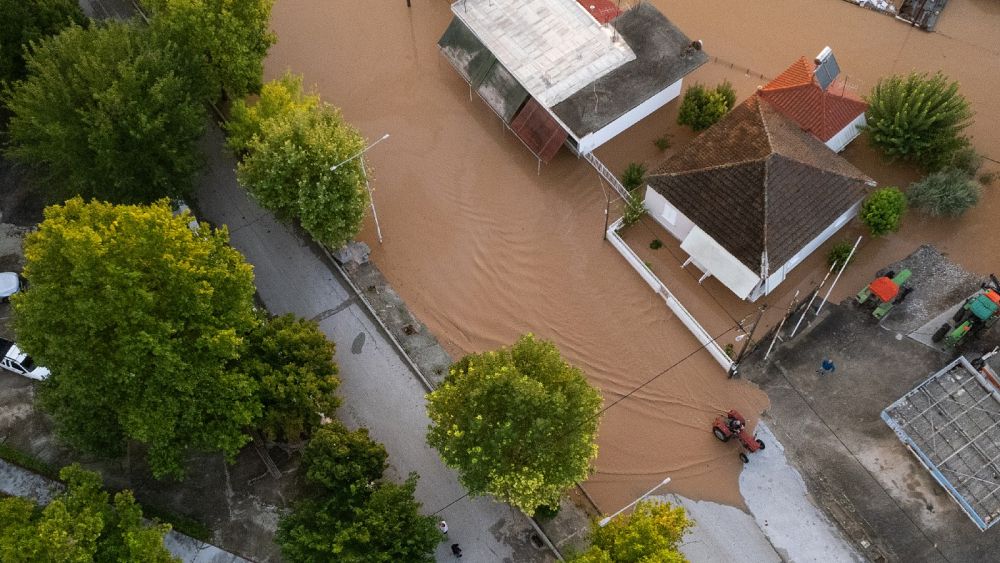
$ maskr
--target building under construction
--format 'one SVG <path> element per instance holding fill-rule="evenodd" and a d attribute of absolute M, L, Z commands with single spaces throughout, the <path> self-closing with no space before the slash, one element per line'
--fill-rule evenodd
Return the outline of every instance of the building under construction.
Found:
<path fill-rule="evenodd" d="M 982 531 L 1000 521 L 1000 410 L 1000 379 L 987 362 L 977 361 L 975 365 L 964 357 L 959 357 L 884 410 L 880 416 Z"/>

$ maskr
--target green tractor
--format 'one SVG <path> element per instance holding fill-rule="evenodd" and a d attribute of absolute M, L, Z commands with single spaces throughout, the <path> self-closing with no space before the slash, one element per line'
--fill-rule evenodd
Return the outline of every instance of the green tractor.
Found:
<path fill-rule="evenodd" d="M 932 342 L 943 342 L 945 346 L 951 348 L 956 346 L 966 338 L 983 330 L 991 328 L 1000 318 L 1000 283 L 995 276 L 990 274 L 991 283 L 983 284 L 980 290 L 967 299 L 954 315 L 951 323 L 944 323 L 932 336 Z"/>
<path fill-rule="evenodd" d="M 895 305 L 902 302 L 913 289 L 907 282 L 913 273 L 908 269 L 903 269 L 898 274 L 892 271 L 879 276 L 857 294 L 857 301 L 860 305 L 875 304 L 873 315 L 876 319 L 882 320 Z"/>

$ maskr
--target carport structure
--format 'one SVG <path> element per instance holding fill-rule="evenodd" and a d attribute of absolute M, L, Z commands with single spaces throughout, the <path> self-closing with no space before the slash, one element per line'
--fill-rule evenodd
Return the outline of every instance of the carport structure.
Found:
<path fill-rule="evenodd" d="M 1000 514 L 1000 402 L 1000 379 L 988 363 L 977 369 L 964 357 L 959 357 L 884 410 L 881 417 L 932 475 L 947 491 L 981 530 L 986 530 L 998 522 Z"/>

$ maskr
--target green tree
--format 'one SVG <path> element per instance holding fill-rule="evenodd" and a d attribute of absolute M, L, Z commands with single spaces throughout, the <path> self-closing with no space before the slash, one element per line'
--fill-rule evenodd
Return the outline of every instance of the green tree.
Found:
<path fill-rule="evenodd" d="M 163 544 L 163 537 L 171 529 L 167 524 L 145 525 L 142 521 L 142 511 L 129 490 L 117 493 L 112 504 L 108 503 L 108 494 L 102 490 L 99 474 L 83 470 L 78 464 L 62 468 L 60 476 L 66 483 L 66 489 L 44 508 L 39 509 L 29 500 L 18 498 L 0 498 L 0 560 L 7 563 L 113 561 L 140 561 L 154 563 L 166 563 L 180 560 L 171 556 Z"/>
<path fill-rule="evenodd" d="M 261 139 L 263 132 L 263 124 L 268 120 L 295 112 L 317 110 L 320 106 L 319 96 L 313 93 L 307 94 L 303 92 L 302 77 L 287 72 L 282 78 L 265 83 L 255 105 L 249 105 L 242 99 L 234 102 L 231 109 L 231 116 L 225 126 L 228 134 L 227 145 L 234 153 L 241 156 L 249 151 L 253 142 Z"/>
<path fill-rule="evenodd" d="M 205 110 L 200 102 L 191 97 L 192 82 L 176 70 L 179 53 L 169 45 L 157 47 L 148 42 L 148 34 L 128 23 L 109 23 L 96 28 L 69 27 L 59 35 L 38 43 L 27 58 L 28 76 L 5 95 L 5 101 L 12 115 L 9 125 L 11 145 L 7 154 L 18 160 L 38 167 L 47 174 L 48 186 L 59 199 L 79 195 L 124 203 L 148 202 L 164 196 L 179 196 L 187 192 L 200 163 L 195 145 L 204 130 Z"/>
<path fill-rule="evenodd" d="M 941 72 L 933 75 L 912 73 L 906 76 L 896 75 L 880 80 L 866 99 L 869 105 L 866 118 L 870 142 L 891 159 L 902 159 L 914 162 L 929 171 L 936 171 L 948 163 L 955 152 L 968 145 L 968 139 L 961 134 L 972 122 L 973 113 L 964 97 L 960 94 L 958 82 L 950 82 Z"/>
<path fill-rule="evenodd" d="M 273 0 L 142 0 L 142 4 L 152 11 L 151 28 L 160 45 L 177 44 L 185 55 L 182 59 L 194 75 L 201 95 L 215 101 L 224 92 L 235 99 L 257 92 L 260 88 L 263 74 L 263 61 L 276 38 L 268 29 Z"/>
<path fill-rule="evenodd" d="M 428 433 L 428 443 L 437 449 L 445 463 L 459 471 L 460 479 L 472 495 L 490 494 L 532 515 L 539 505 L 556 506 L 563 490 L 587 476 L 597 452 L 595 437 L 601 400 L 599 393 L 588 384 L 581 370 L 566 363 L 553 344 L 526 333 L 512 347 L 467 356 L 452 366 L 443 384 L 428 396 L 428 413 L 432 423 Z"/>
<path fill-rule="evenodd" d="M 155 477 L 183 475 L 183 457 L 188 448 L 223 452 L 231 458 L 249 440 L 244 431 L 261 413 L 253 378 L 231 368 L 243 344 L 243 337 L 255 326 L 253 272 L 240 254 L 229 246 L 226 229 L 213 230 L 205 223 L 196 232 L 188 228 L 189 215 L 174 216 L 165 200 L 151 206 L 117 206 L 74 198 L 59 206 L 50 206 L 37 230 L 25 237 L 25 275 L 31 288 L 13 297 L 18 343 L 53 374 L 40 388 L 40 405 L 53 416 L 57 432 L 71 444 L 87 451 L 109 455 L 121 454 L 128 439 L 146 444 L 146 456 Z"/>
<path fill-rule="evenodd" d="M 678 116 L 678 124 L 691 126 L 693 130 L 698 131 L 706 129 L 718 121 L 732 108 L 735 101 L 735 93 L 728 82 L 724 82 L 714 89 L 708 89 L 700 84 L 696 83 L 688 88 L 684 95 Z"/>
<path fill-rule="evenodd" d="M 640 163 L 632 162 L 626 168 L 621 178 L 621 182 L 626 191 L 631 192 L 642 185 L 645 180 L 646 166 Z"/>
<path fill-rule="evenodd" d="M 276 538 L 285 559 L 291 563 L 393 563 L 403 561 L 417 563 L 433 563 L 435 546 L 442 540 L 442 534 L 437 530 L 435 518 L 419 514 L 421 506 L 414 498 L 417 477 L 413 473 L 403 485 L 388 483 L 380 484 L 360 503 L 345 505 L 336 499 L 313 498 L 299 503 L 292 512 L 280 520 Z"/>
<path fill-rule="evenodd" d="M 338 370 L 333 360 L 335 348 L 320 331 L 317 322 L 299 319 L 290 314 L 270 319 L 263 319 L 247 339 L 248 346 L 241 359 L 242 367 L 258 384 L 258 395 L 263 407 L 263 414 L 258 426 L 268 438 L 289 441 L 310 435 L 320 424 L 322 415 L 332 416 L 340 402 L 334 393 L 339 385 Z"/>
<path fill-rule="evenodd" d="M 951 167 L 947 167 L 924 178 L 910 186 L 907 196 L 910 205 L 921 209 L 933 216 L 958 216 L 978 203 L 981 191 L 980 186 L 965 170 Z"/>
<path fill-rule="evenodd" d="M 32 42 L 57 34 L 63 29 L 73 24 L 83 26 L 88 22 L 76 0 L 0 0 L 0 12 L 3 16 L 0 20 L 0 83 L 23 79 L 26 74 L 24 50 Z"/>
<path fill-rule="evenodd" d="M 338 110 L 325 104 L 308 110 L 287 112 L 262 122 L 260 138 L 252 143 L 250 152 L 238 166 L 238 179 L 262 205 L 286 220 L 297 218 L 303 227 L 318 241 L 332 248 L 340 247 L 356 236 L 361 226 L 368 201 L 360 158 L 352 158 L 364 148 L 364 140 L 354 128 L 344 122 Z"/>
<path fill-rule="evenodd" d="M 873 236 L 879 236 L 898 231 L 907 205 L 907 198 L 897 187 L 887 187 L 876 190 L 867 197 L 860 208 L 860 217 L 863 223 L 868 226 Z"/>
<path fill-rule="evenodd" d="M 303 458 L 303 465 L 306 469 L 306 480 L 320 490 L 323 495 L 339 498 L 347 505 L 357 499 L 366 497 L 370 490 L 373 482 L 381 478 L 386 466 L 387 453 L 383 445 L 372 440 L 364 427 L 350 432 L 340 422 L 333 422 L 320 428 L 307 445 Z"/>
<path fill-rule="evenodd" d="M 686 517 L 683 507 L 674 507 L 669 503 L 660 503 L 652 501 L 645 501 L 638 504 L 629 516 L 619 516 L 603 527 L 596 525 L 592 526 L 591 546 L 587 551 L 569 561 L 576 563 L 682 563 L 688 561 L 678 550 L 678 545 L 683 536 L 694 523 Z"/>
<path fill-rule="evenodd" d="M 277 539 L 285 559 L 292 563 L 303 562 L 394 562 L 399 561 L 432 562 L 435 546 L 442 540 L 433 517 L 420 515 L 420 505 L 414 498 L 417 477 L 412 473 L 404 484 L 377 483 L 386 467 L 387 453 L 382 445 L 370 439 L 366 428 L 350 432 L 339 421 L 319 428 L 307 447 L 303 459 L 306 480 L 310 487 L 304 500 L 296 504 L 292 511 L 280 519 Z"/>

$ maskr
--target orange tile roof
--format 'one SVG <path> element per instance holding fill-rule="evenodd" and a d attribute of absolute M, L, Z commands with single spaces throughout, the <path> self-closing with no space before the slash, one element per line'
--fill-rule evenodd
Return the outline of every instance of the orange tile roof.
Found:
<path fill-rule="evenodd" d="M 832 83 L 823 91 L 813 77 L 814 64 L 803 57 L 796 61 L 776 78 L 759 90 L 759 94 L 784 115 L 792 120 L 823 142 L 828 141 L 867 109 L 867 104 L 846 90 L 845 84 L 840 80 Z"/>

